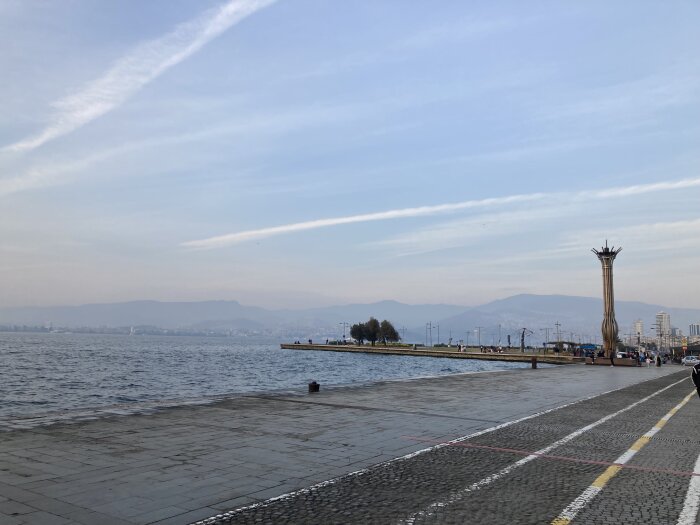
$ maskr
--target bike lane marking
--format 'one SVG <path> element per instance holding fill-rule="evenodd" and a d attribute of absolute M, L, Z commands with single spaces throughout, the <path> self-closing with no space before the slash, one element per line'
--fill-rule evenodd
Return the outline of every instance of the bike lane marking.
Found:
<path fill-rule="evenodd" d="M 612 478 L 614 478 L 627 462 L 631 460 L 666 424 L 691 398 L 696 392 L 691 392 L 677 405 L 673 408 L 665 415 L 647 432 L 636 440 L 634 444 L 614 461 L 613 465 L 609 466 L 602 474 L 558 515 L 551 523 L 551 525 L 568 525 L 577 515 L 582 510 L 601 492 Z M 691 483 L 699 481 L 694 474 L 691 479 Z"/>
<path fill-rule="evenodd" d="M 373 470 L 388 466 L 398 462 L 405 461 L 417 456 L 457 444 L 529 420 L 603 396 L 659 379 L 655 377 L 631 385 L 627 385 L 586 396 L 576 400 L 513 420 L 509 421 L 466 435 L 422 449 L 391 459 L 303 488 L 286 493 L 252 504 L 232 509 L 213 516 L 190 523 L 190 525 L 213 525 L 222 520 L 229 520 L 241 513 L 259 508 L 264 508 L 277 503 L 292 499 L 297 496 L 315 492 L 324 488 L 368 473 Z M 683 380 L 671 384 L 648 397 L 651 397 L 682 382 Z"/>
<path fill-rule="evenodd" d="M 695 475 L 691 478 L 683 508 L 678 520 L 677 525 L 694 525 L 696 522 L 700 505 L 700 457 L 699 455 L 694 468 Z"/>
<path fill-rule="evenodd" d="M 516 469 L 530 462 L 575 439 L 585 433 L 617 416 L 634 408 L 665 391 L 684 382 L 687 378 L 683 379 L 669 385 L 653 393 L 648 396 L 581 428 L 520 460 L 454 493 L 445 500 L 432 503 L 427 508 L 398 521 L 399 524 L 412 525 L 418 520 L 432 515 L 439 510 L 460 501 L 468 494 L 478 490 L 506 476 Z M 445 444 L 450 445 L 455 444 L 454 440 Z"/>

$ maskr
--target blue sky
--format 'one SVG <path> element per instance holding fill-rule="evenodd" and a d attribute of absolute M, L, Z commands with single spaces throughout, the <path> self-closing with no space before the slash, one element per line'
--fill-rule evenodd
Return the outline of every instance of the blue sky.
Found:
<path fill-rule="evenodd" d="M 518 293 L 601 295 L 600 266 L 590 249 L 606 242 L 625 247 L 615 263 L 616 298 L 700 309 L 700 170 L 700 60 L 699 5 L 694 2 L 349 2 L 261 0 L 112 2 L 3 0 L 0 4 L 0 236 L 0 306 L 72 304 L 143 299 L 176 300 L 229 299 L 270 307 L 299 307 L 390 299 L 406 302 L 474 305 Z"/>

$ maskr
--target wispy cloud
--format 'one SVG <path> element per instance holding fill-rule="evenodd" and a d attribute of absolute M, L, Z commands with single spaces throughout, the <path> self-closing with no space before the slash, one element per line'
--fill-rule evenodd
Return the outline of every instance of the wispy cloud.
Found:
<path fill-rule="evenodd" d="M 272 227 L 244 231 L 182 243 L 182 247 L 205 249 L 219 248 L 253 240 L 291 233 L 348 224 L 437 215 L 470 209 L 495 208 L 518 203 L 532 202 L 547 199 L 555 199 L 559 202 L 576 202 L 600 200 L 696 187 L 700 187 L 700 177 L 673 181 L 623 187 L 616 187 L 599 190 L 587 190 L 571 194 L 555 193 L 540 193 L 520 194 L 445 204 L 399 209 L 373 213 L 301 222 Z"/>
<path fill-rule="evenodd" d="M 169 69 L 194 54 L 212 40 L 246 17 L 276 1 L 274 0 L 232 0 L 221 6 L 207 11 L 195 19 L 179 25 L 171 32 L 159 38 L 141 44 L 130 53 L 120 59 L 103 75 L 90 83 L 79 92 L 54 102 L 56 112 L 51 122 L 39 133 L 4 147 L 3 149 L 16 152 L 33 150 L 54 139 L 66 135 L 118 107 L 128 98 Z"/>
<path fill-rule="evenodd" d="M 665 257 L 664 253 L 684 251 L 700 248 L 700 239 L 696 234 L 700 226 L 700 218 L 692 218 L 684 220 L 643 223 L 613 228 L 606 232 L 611 239 L 623 239 L 626 244 L 634 246 L 637 251 L 643 250 L 655 257 Z M 563 245 L 564 247 L 580 249 L 592 238 L 600 237 L 600 231 L 588 229 L 570 234 L 569 238 Z"/>
<path fill-rule="evenodd" d="M 182 246 L 194 248 L 213 248 L 222 247 L 242 242 L 289 233 L 347 224 L 425 216 L 429 216 L 453 212 L 460 210 L 503 205 L 533 201 L 543 198 L 546 194 L 531 194 L 472 200 L 455 203 L 400 209 L 374 213 L 327 219 L 323 219 L 235 233 L 199 240 L 185 242 Z"/>
<path fill-rule="evenodd" d="M 249 137 L 255 134 L 270 134 L 285 133 L 305 127 L 321 126 L 331 122 L 352 121 L 369 112 L 369 106 L 361 105 L 349 105 L 327 106 L 316 104 L 286 111 L 281 110 L 261 112 L 237 116 L 234 121 L 212 125 L 172 135 L 154 136 L 94 152 L 80 159 L 65 161 L 56 160 L 42 161 L 22 170 L 14 176 L 0 177 L 0 198 L 20 192 L 40 189 L 68 183 L 80 178 L 80 173 L 99 164 L 117 157 L 123 157 L 131 153 L 187 143 L 210 141 L 223 137 L 230 137 L 244 135 Z M 271 189 L 269 184 L 264 184 L 267 193 L 283 191 L 278 185 Z"/>
<path fill-rule="evenodd" d="M 623 126 L 628 126 L 630 122 L 645 122 L 651 114 L 696 102 L 700 85 L 700 78 L 697 74 L 697 60 L 681 66 L 673 66 L 661 72 L 635 80 L 600 87 L 580 92 L 570 101 L 559 103 L 553 101 L 543 104 L 539 99 L 537 112 L 543 120 L 578 119 L 597 119 L 607 123 L 612 121 Z"/>
<path fill-rule="evenodd" d="M 95 154 L 88 156 L 76 161 L 61 163 L 53 163 L 28 169 L 20 175 L 12 177 L 0 178 L 0 197 L 5 197 L 9 195 L 21 192 L 54 185 L 59 181 L 65 182 L 79 172 L 110 158 L 120 152 L 124 151 L 124 148 L 116 148 L 116 149 Z"/>
<path fill-rule="evenodd" d="M 567 204 L 556 205 L 550 203 L 546 206 L 529 206 L 513 210 L 509 207 L 501 211 L 487 210 L 480 214 L 461 219 L 449 221 L 405 233 L 392 238 L 367 243 L 369 247 L 390 248 L 393 255 L 397 257 L 411 256 L 445 250 L 462 246 L 484 238 L 507 235 L 519 235 L 523 229 L 532 229 L 534 225 L 540 225 L 560 218 L 565 213 L 575 213 L 578 207 Z"/>

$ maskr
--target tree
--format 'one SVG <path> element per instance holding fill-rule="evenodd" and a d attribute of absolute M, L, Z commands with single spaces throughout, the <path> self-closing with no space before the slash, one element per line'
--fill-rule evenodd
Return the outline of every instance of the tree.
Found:
<path fill-rule="evenodd" d="M 375 343 L 380 337 L 381 330 L 380 329 L 380 324 L 378 320 L 372 317 L 370 317 L 369 321 L 365 325 L 365 336 L 373 347 Z"/>
<path fill-rule="evenodd" d="M 380 337 L 384 344 L 387 344 L 387 342 L 396 342 L 400 340 L 400 337 L 397 331 L 391 323 L 387 320 L 383 320 L 380 325 Z"/>
<path fill-rule="evenodd" d="M 362 345 L 366 337 L 365 332 L 365 324 L 361 323 L 358 323 L 351 326 L 350 330 L 350 334 L 353 339 L 357 340 L 358 344 Z"/>

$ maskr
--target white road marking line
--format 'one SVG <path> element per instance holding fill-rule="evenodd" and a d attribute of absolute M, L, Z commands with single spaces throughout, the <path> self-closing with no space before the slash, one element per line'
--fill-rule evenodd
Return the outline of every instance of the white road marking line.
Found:
<path fill-rule="evenodd" d="M 362 469 L 295 491 L 283 494 L 255 504 L 238 508 L 219 515 L 196 522 L 191 525 L 208 525 L 216 523 L 215 519 L 229 519 L 239 513 L 244 511 L 267 506 L 278 501 L 309 493 L 344 480 L 364 474 L 372 470 L 398 462 L 407 460 L 422 454 L 456 444 L 527 420 L 535 418 L 572 405 L 586 401 L 598 396 L 614 392 L 631 385 L 605 392 L 601 394 L 595 394 L 582 399 L 501 424 L 483 430 L 423 449 Z"/>
<path fill-rule="evenodd" d="M 607 484 L 635 454 L 645 446 L 650 441 L 653 436 L 657 434 L 676 412 L 677 413 L 691 398 L 696 392 L 692 392 L 665 415 L 647 432 L 642 436 L 625 452 L 615 460 L 613 465 L 609 466 L 601 475 L 596 478 L 590 486 L 586 489 L 571 503 L 552 521 L 552 525 L 568 525 L 577 515 L 582 510 L 600 493 Z"/>
<path fill-rule="evenodd" d="M 531 419 L 580 403 L 630 387 L 658 379 L 657 376 L 632 385 L 628 385 L 595 394 L 549 409 L 507 422 L 433 446 L 362 469 L 327 480 L 308 487 L 280 495 L 258 503 L 234 509 L 212 517 L 192 523 L 192 525 L 208 525 L 216 523 L 216 519 L 229 519 L 239 513 L 244 511 L 267 506 L 278 501 L 292 498 L 298 495 L 314 492 L 321 488 L 332 485 L 344 480 L 364 474 L 374 469 L 383 467 L 397 462 L 404 461 L 419 455 L 459 443 Z M 667 388 L 679 383 L 675 383 Z"/>
<path fill-rule="evenodd" d="M 504 477 L 519 467 L 526 464 L 558 447 L 571 441 L 586 432 L 635 407 L 645 402 L 663 392 L 687 380 L 684 378 L 626 407 L 579 429 L 559 440 L 512 464 L 470 485 L 455 493 L 444 501 L 436 502 L 430 505 L 425 509 L 411 515 L 407 518 L 399 521 L 400 524 L 411 525 L 418 519 L 424 518 L 433 515 L 436 511 L 459 501 L 468 494 L 492 483 Z"/>
<path fill-rule="evenodd" d="M 683 508 L 676 525 L 693 525 L 697 522 L 698 511 L 700 507 L 700 457 L 699 455 L 694 467 L 694 471 L 695 475 L 691 477 Z"/>

